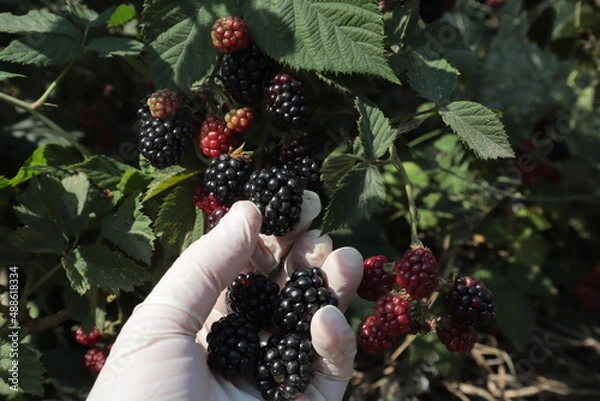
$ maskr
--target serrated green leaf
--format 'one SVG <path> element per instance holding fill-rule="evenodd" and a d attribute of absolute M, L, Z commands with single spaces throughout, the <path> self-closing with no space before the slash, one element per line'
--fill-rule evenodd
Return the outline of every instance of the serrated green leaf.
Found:
<path fill-rule="evenodd" d="M 503 125 L 494 112 L 481 104 L 469 101 L 457 101 L 444 106 L 440 108 L 439 112 L 445 123 L 451 127 L 465 145 L 472 150 L 479 158 L 486 159 L 509 158 L 514 157 L 514 152 L 511 147 Z"/>
<path fill-rule="evenodd" d="M 71 18 L 78 24 L 83 26 L 87 26 L 91 22 L 98 18 L 98 13 L 85 5 L 75 0 L 67 0 L 67 10 Z"/>
<path fill-rule="evenodd" d="M 364 99 L 357 98 L 355 104 L 361 116 L 358 121 L 358 128 L 360 141 L 367 158 L 371 160 L 376 160 L 388 151 L 389 146 L 393 143 L 396 137 L 396 130 L 393 130 L 388 120 L 384 115 L 382 111 L 378 109 L 376 105 Z"/>
<path fill-rule="evenodd" d="M 238 1 L 230 0 L 217 4 L 191 0 L 184 0 L 176 2 L 169 0 L 157 0 L 152 2 L 147 1 L 143 13 L 143 26 L 142 33 L 148 45 L 146 51 L 148 64 L 153 74 L 153 79 L 158 87 L 186 87 L 205 77 L 216 58 L 217 52 L 212 43 L 210 34 L 212 26 L 217 18 L 229 15 L 235 15 L 234 10 L 238 9 Z"/>
<path fill-rule="evenodd" d="M 90 40 L 84 50 L 96 51 L 100 57 L 106 57 L 132 55 L 138 55 L 143 49 L 144 45 L 140 42 L 134 39 L 121 37 L 103 37 Z"/>
<path fill-rule="evenodd" d="M 7 80 L 11 78 L 18 77 L 24 77 L 26 76 L 21 74 L 3 71 L 0 71 L 0 82 Z"/>
<path fill-rule="evenodd" d="M 167 252 L 168 255 L 174 256 L 180 253 L 193 239 L 197 239 L 203 232 L 204 226 L 203 213 L 192 203 L 193 186 L 189 185 L 183 185 L 176 188 L 164 198 L 154 225 L 155 230 Z M 194 215 L 194 219 L 190 218 Z"/>
<path fill-rule="evenodd" d="M 341 228 L 351 226 L 363 219 L 369 219 L 372 213 L 385 202 L 385 189 L 382 177 L 378 169 L 374 166 L 362 163 L 352 168 L 341 180 L 339 186 L 331 196 L 331 200 L 327 207 L 324 218 L 322 230 L 326 233 Z"/>
<path fill-rule="evenodd" d="M 383 23 L 381 13 L 377 10 L 375 2 L 367 2 L 360 0 L 336 0 L 330 1 L 308 0 L 260 0 L 243 3 L 243 14 L 256 42 L 265 52 L 278 60 L 295 68 L 323 72 L 369 74 L 379 76 L 395 83 L 400 83 L 384 57 L 384 40 Z"/>
<path fill-rule="evenodd" d="M 150 226 L 152 221 L 142 211 L 142 204 L 136 196 L 132 195 L 123 201 L 117 211 L 106 216 L 102 224 L 101 231 L 104 236 L 112 243 L 118 247 L 128 256 L 141 261 L 149 265 L 151 261 L 154 244 L 155 236 Z"/>
<path fill-rule="evenodd" d="M 433 101 L 441 105 L 449 99 L 457 84 L 459 72 L 444 59 L 428 59 L 417 51 L 413 50 L 409 50 L 406 54 L 406 63 L 407 73 L 411 88 L 420 96 Z"/>
<path fill-rule="evenodd" d="M 54 225 L 49 224 L 45 226 L 36 226 L 36 228 L 26 227 L 19 227 L 13 232 L 9 234 L 9 240 L 11 245 L 20 250 L 38 254 L 53 254 L 62 255 L 67 251 L 69 244 L 68 239 L 60 231 L 56 230 Z"/>
<path fill-rule="evenodd" d="M 2 378 L 7 384 L 12 385 L 11 381 L 7 381 L 11 376 L 10 368 L 16 369 L 18 376 L 18 388 L 23 392 L 35 395 L 42 396 L 44 392 L 43 384 L 46 378 L 44 378 L 46 371 L 40 360 L 42 354 L 29 344 L 18 341 L 18 356 L 10 356 L 13 351 L 12 346 L 12 341 L 2 341 L 0 348 L 0 356 L 2 371 Z M 12 330 L 2 331 L 3 339 L 10 339 L 9 334 L 12 334 Z M 14 337 L 20 340 L 24 338 L 25 333 L 19 332 L 18 336 Z M 19 363 L 13 366 L 13 361 Z"/>
<path fill-rule="evenodd" d="M 82 52 L 82 46 L 75 40 L 69 36 L 54 34 L 45 34 L 41 35 L 30 35 L 14 40 L 5 48 L 0 53 L 0 61 L 4 61 L 30 65 L 58 65 L 65 64 L 79 56 Z"/>
<path fill-rule="evenodd" d="M 94 156 L 86 158 L 83 162 L 71 165 L 69 168 L 75 171 L 79 171 L 85 173 L 90 181 L 94 182 L 96 185 L 102 189 L 116 190 L 121 180 L 121 176 L 132 167 L 107 156 L 99 155 L 94 155 Z"/>
<path fill-rule="evenodd" d="M 135 10 L 131 6 L 124 4 L 120 4 L 114 11 L 108 20 L 107 24 L 110 26 L 117 26 L 122 25 L 132 20 L 135 16 Z"/>
<path fill-rule="evenodd" d="M 150 180 L 150 178 L 145 175 L 138 170 L 130 169 L 124 173 L 118 185 L 118 190 L 122 192 L 124 195 L 128 195 L 134 192 L 139 191 L 143 191 L 146 187 Z"/>
<path fill-rule="evenodd" d="M 179 171 L 174 173 L 168 174 L 160 175 L 151 182 L 145 195 L 142 200 L 142 202 L 146 202 L 148 200 L 183 181 L 196 175 L 200 172 L 193 170 L 191 171 Z"/>
<path fill-rule="evenodd" d="M 18 16 L 11 13 L 0 13 L 0 31 L 10 33 L 27 33 L 64 35 L 72 38 L 77 42 L 81 41 L 82 35 L 80 30 L 67 20 L 60 16 L 52 13 L 45 9 L 33 10 L 22 16 Z M 39 41 L 46 35 L 39 35 L 36 40 Z"/>
<path fill-rule="evenodd" d="M 79 173 L 79 174 L 64 178 L 61 182 L 65 192 L 61 200 L 65 204 L 69 211 L 70 215 L 70 224 L 67 226 L 71 227 L 67 233 L 73 237 L 79 234 L 85 230 L 88 219 L 88 212 L 90 189 L 90 183 L 87 177 L 84 173 Z"/>
<path fill-rule="evenodd" d="M 354 165 L 360 161 L 360 158 L 353 154 L 343 153 L 337 153 L 333 152 L 325 160 L 321 169 L 321 178 L 327 191 L 332 191 L 336 189 L 342 177 L 351 170 Z"/>
<path fill-rule="evenodd" d="M 90 289 L 92 285 L 97 285 L 112 294 L 117 294 L 121 291 L 132 291 L 135 285 L 139 285 L 147 281 L 149 275 L 147 271 L 136 264 L 130 259 L 125 258 L 102 245 L 95 244 L 77 247 L 68 257 L 62 259 L 63 266 L 71 283 L 72 288 L 80 294 L 84 294 Z"/>

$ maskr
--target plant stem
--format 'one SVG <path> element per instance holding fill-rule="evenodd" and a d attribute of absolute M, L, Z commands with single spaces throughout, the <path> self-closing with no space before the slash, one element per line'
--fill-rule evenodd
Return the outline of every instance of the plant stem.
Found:
<path fill-rule="evenodd" d="M 425 134 L 420 136 L 409 142 L 407 145 L 409 148 L 413 148 L 421 143 L 426 141 L 439 135 L 443 133 L 443 130 L 439 129 L 437 129 Z"/>
<path fill-rule="evenodd" d="M 50 85 L 46 90 L 40 97 L 40 98 L 31 104 L 31 109 L 37 109 L 44 105 L 49 96 L 53 93 L 57 86 L 71 69 L 75 63 L 76 60 L 71 60 L 73 61 L 69 62 L 59 75 Z"/>
<path fill-rule="evenodd" d="M 418 236 L 419 213 L 415 203 L 412 186 L 407 173 L 397 153 L 396 148 L 392 145 L 390 148 L 390 160 L 402 177 L 409 207 L 411 234 L 411 246 L 415 245 L 420 247 L 424 247 Z"/>
<path fill-rule="evenodd" d="M 22 299 L 27 300 L 29 296 L 30 295 L 34 292 L 44 283 L 56 273 L 63 266 L 59 262 L 56 266 L 49 271 L 32 286 L 26 291 L 24 293 L 22 297 Z"/>
<path fill-rule="evenodd" d="M 50 119 L 38 111 L 30 104 L 13 97 L 4 93 L 0 92 L 0 100 L 24 110 L 36 117 L 59 135 L 84 156 L 91 156 L 91 153 L 83 146 L 76 141 L 72 136 Z"/>

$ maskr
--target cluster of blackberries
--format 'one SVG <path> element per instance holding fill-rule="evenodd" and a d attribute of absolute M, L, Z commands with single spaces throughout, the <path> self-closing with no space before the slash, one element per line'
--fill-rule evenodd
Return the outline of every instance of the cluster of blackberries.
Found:
<path fill-rule="evenodd" d="M 94 327 L 90 333 L 85 333 L 81 327 L 78 327 L 75 332 L 75 339 L 77 343 L 85 346 L 90 347 L 86 352 L 83 358 L 83 367 L 86 372 L 96 375 L 101 371 L 108 357 L 112 344 L 108 344 L 106 340 L 97 327 Z"/>
<path fill-rule="evenodd" d="M 310 335 L 310 322 L 315 312 L 322 307 L 328 305 L 337 306 L 337 300 L 329 288 L 323 271 L 319 268 L 314 267 L 295 271 L 282 289 L 272 279 L 257 273 L 241 273 L 227 288 L 226 299 L 230 313 L 213 324 L 207 337 L 208 349 L 208 365 L 214 372 L 228 379 L 252 371 L 264 399 L 268 401 L 279 400 L 291 400 L 306 389 L 310 383 L 314 374 L 313 362 L 315 358 Z M 259 333 L 267 329 L 271 334 L 265 343 L 261 345 Z"/>
<path fill-rule="evenodd" d="M 368 257 L 364 262 L 363 277 L 356 294 L 364 299 L 375 302 L 374 313 L 365 320 L 359 330 L 360 347 L 367 353 L 378 354 L 390 349 L 396 337 L 406 334 L 425 334 L 434 327 L 439 338 L 450 351 L 464 352 L 472 348 L 477 340 L 475 325 L 486 325 L 494 318 L 496 305 L 492 293 L 479 282 L 469 277 L 458 276 L 444 298 L 448 316 L 436 320 L 430 318 L 426 299 L 439 289 L 438 264 L 430 249 L 414 245 L 393 263 L 389 263 L 386 257 L 382 255 Z"/>

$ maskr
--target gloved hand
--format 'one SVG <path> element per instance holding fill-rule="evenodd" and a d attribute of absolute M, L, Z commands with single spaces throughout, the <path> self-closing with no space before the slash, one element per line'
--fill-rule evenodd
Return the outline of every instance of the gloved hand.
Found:
<path fill-rule="evenodd" d="M 186 249 L 159 282 L 143 303 L 138 305 L 116 339 L 109 356 L 88 397 L 87 401 L 216 400 L 261 400 L 260 392 L 254 382 L 244 376 L 228 380 L 212 372 L 208 367 L 205 345 L 206 335 L 212 323 L 228 313 L 223 291 L 240 272 L 259 270 L 266 274 L 284 261 L 284 268 L 278 282 L 285 282 L 285 275 L 297 269 L 312 266 L 322 267 L 328 276 L 329 285 L 339 300 L 339 308 L 327 306 L 319 310 L 312 319 L 311 328 L 313 346 L 319 357 L 315 363 L 316 373 L 311 385 L 297 400 L 341 400 L 353 370 L 353 362 L 356 352 L 355 336 L 342 313 L 347 307 L 360 282 L 362 275 L 362 256 L 354 248 L 342 248 L 332 251 L 331 239 L 315 230 L 306 232 L 312 220 L 319 214 L 321 206 L 318 195 L 305 190 L 301 221 L 296 229 L 282 237 L 260 235 L 261 215 L 257 208 L 249 201 L 237 202 L 215 228 Z"/>

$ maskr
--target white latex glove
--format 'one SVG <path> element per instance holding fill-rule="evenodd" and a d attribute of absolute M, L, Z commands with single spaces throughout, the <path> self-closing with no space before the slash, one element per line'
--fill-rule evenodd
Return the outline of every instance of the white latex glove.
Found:
<path fill-rule="evenodd" d="M 331 239 L 327 236 L 319 236 L 317 231 L 304 232 L 320 211 L 321 206 L 317 195 L 305 190 L 301 222 L 295 230 L 281 237 L 259 235 L 261 220 L 260 212 L 250 201 L 237 202 L 214 229 L 186 249 L 152 291 L 144 302 L 138 305 L 116 339 L 109 356 L 88 397 L 87 401 L 216 400 L 261 400 L 260 392 L 251 378 L 243 377 L 228 380 L 213 374 L 207 365 L 205 343 L 207 330 L 213 322 L 227 313 L 224 296 L 226 286 L 241 272 L 253 271 L 257 268 L 265 273 L 274 268 L 284 259 L 287 273 L 301 267 L 322 266 L 328 277 L 329 285 L 339 299 L 339 308 L 328 306 L 321 309 L 314 315 L 311 325 L 313 346 L 319 356 L 316 362 L 316 373 L 311 386 L 295 400 L 341 400 L 353 371 L 353 362 L 356 352 L 355 336 L 343 314 L 358 286 L 362 276 L 362 256 L 354 248 L 341 248 L 332 252 Z"/>

